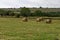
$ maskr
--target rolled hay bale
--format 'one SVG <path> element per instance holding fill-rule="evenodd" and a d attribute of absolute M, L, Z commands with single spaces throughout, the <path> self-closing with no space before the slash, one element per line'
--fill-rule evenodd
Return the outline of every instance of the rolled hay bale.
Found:
<path fill-rule="evenodd" d="M 46 23 L 51 23 L 53 21 L 50 19 L 46 19 Z"/>
<path fill-rule="evenodd" d="M 44 18 L 40 17 L 36 19 L 36 22 L 39 22 L 43 20 L 43 19 Z"/>
<path fill-rule="evenodd" d="M 27 17 L 25 17 L 21 20 L 24 22 L 27 22 L 28 21 Z"/>

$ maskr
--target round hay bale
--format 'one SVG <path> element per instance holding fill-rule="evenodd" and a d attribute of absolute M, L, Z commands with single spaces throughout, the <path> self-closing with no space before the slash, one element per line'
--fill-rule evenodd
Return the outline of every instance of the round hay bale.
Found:
<path fill-rule="evenodd" d="M 27 22 L 28 21 L 27 17 L 25 17 L 21 20 L 24 22 Z"/>
<path fill-rule="evenodd" d="M 40 17 L 35 20 L 38 22 L 39 22 L 43 20 L 43 19 L 44 18 Z"/>
<path fill-rule="evenodd" d="M 53 21 L 50 19 L 46 19 L 46 23 L 51 23 Z"/>

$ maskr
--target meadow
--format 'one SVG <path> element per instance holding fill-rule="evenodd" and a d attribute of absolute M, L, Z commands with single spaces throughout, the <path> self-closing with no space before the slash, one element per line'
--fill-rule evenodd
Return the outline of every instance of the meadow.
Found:
<path fill-rule="evenodd" d="M 23 22 L 21 18 L 0 18 L 0 40 L 55 40 L 60 38 L 60 20 L 52 20 L 52 23 L 50 24 L 46 24 L 45 21 L 40 22 L 36 22 L 36 20 L 34 19 L 31 20 L 30 18 L 28 22 Z"/>

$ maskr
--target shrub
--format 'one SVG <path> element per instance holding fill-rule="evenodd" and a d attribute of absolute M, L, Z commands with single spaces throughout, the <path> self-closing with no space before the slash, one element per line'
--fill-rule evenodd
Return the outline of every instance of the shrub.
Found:
<path fill-rule="evenodd" d="M 21 15 L 17 13 L 16 16 L 16 18 L 19 18 L 20 16 Z"/>
<path fill-rule="evenodd" d="M 13 16 L 16 15 L 12 12 L 8 14 L 11 16 Z"/>

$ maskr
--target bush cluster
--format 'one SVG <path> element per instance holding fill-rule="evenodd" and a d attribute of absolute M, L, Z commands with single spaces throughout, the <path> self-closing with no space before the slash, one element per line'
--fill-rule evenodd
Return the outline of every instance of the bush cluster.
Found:
<path fill-rule="evenodd" d="M 14 11 L 8 10 L 6 10 L 0 9 L 0 16 L 16 16 L 14 17 L 19 18 L 21 16 L 28 17 L 33 16 L 31 17 L 35 16 L 36 17 L 37 16 L 38 17 L 42 16 L 41 17 L 43 16 L 44 18 L 45 16 L 48 17 L 60 17 L 60 12 L 43 12 L 40 10 L 36 10 L 36 11 L 32 13 L 30 9 L 28 8 L 24 8 L 26 7 L 22 8 L 21 9 L 19 12 L 18 14 L 18 12 L 14 13 Z"/>

